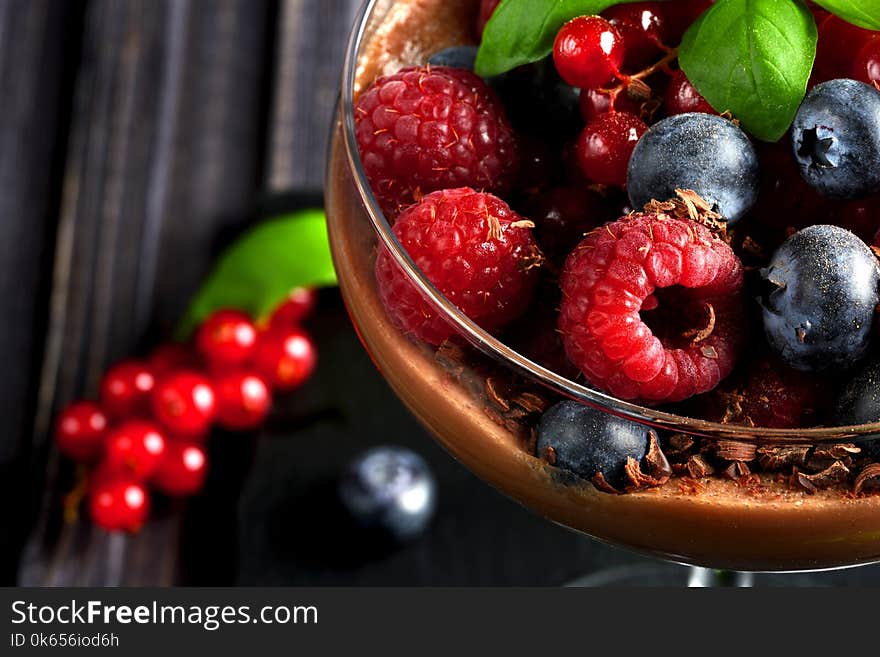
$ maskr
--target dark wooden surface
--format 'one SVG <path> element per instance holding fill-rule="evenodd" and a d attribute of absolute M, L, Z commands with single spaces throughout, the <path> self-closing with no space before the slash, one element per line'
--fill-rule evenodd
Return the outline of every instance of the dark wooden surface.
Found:
<path fill-rule="evenodd" d="M 53 412 L 75 397 L 94 395 L 102 371 L 115 360 L 141 352 L 167 334 L 221 245 L 271 210 L 320 203 L 325 147 L 337 90 L 341 55 L 357 0 L 0 0 L 0 357 L 6 375 L 0 381 L 0 543 L 3 583 L 55 585 L 242 584 L 558 584 L 601 567 L 649 561 L 578 536 L 535 516 L 480 482 L 440 449 L 396 400 L 359 345 L 335 290 L 326 292 L 310 326 L 319 340 L 320 366 L 314 381 L 279 404 L 266 430 L 255 436 L 217 434 L 210 443 L 211 473 L 206 490 L 187 504 L 160 504 L 148 526 L 137 536 L 108 535 L 85 523 L 63 524 L 58 501 L 74 480 L 71 466 L 53 452 L 49 438 Z M 426 456 L 437 474 L 441 499 L 435 524 L 422 540 L 404 549 L 375 545 L 345 523 L 334 502 L 333 481 L 343 464 L 361 449 L 381 443 L 406 444 Z M 877 569 L 861 569 L 822 580 L 839 584 L 880 580 Z"/>

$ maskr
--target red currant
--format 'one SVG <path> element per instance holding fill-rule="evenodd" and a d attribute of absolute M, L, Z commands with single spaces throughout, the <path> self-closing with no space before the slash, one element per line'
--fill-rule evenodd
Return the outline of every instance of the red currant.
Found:
<path fill-rule="evenodd" d="M 299 287 L 293 290 L 289 296 L 272 314 L 269 321 L 269 330 L 283 330 L 296 327 L 312 312 L 316 304 L 318 294 L 316 289 Z"/>
<path fill-rule="evenodd" d="M 160 429 L 150 422 L 136 420 L 130 420 L 117 427 L 108 435 L 105 448 L 104 464 L 111 470 L 130 473 L 138 478 L 145 478 L 150 476 L 158 467 L 165 453 L 166 447 L 166 440 Z"/>
<path fill-rule="evenodd" d="M 169 375 L 158 384 L 152 398 L 154 416 L 174 437 L 196 439 L 205 437 L 216 414 L 216 395 L 210 383 L 203 375 L 188 371 L 181 371 Z"/>
<path fill-rule="evenodd" d="M 631 114 L 622 112 L 612 112 L 598 117 L 586 125 L 578 139 L 576 148 L 579 166 L 587 179 L 597 183 L 623 187 L 626 183 L 627 169 L 630 157 L 638 139 L 647 131 L 647 125 L 637 117 Z"/>
<path fill-rule="evenodd" d="M 300 329 L 295 329 L 285 332 L 268 332 L 261 337 L 254 360 L 257 372 L 273 387 L 287 391 L 297 388 L 309 378 L 315 369 L 317 359 L 316 348 L 310 337 Z"/>
<path fill-rule="evenodd" d="M 666 36 L 669 42 L 665 45 L 677 45 L 688 28 L 713 4 L 715 0 L 677 0 L 673 2 L 667 2 L 664 7 L 666 22 Z"/>
<path fill-rule="evenodd" d="M 248 430 L 257 428 L 263 423 L 268 415 L 271 405 L 271 397 L 269 389 L 265 381 L 260 377 L 251 373 L 240 372 L 221 375 L 214 383 L 217 399 L 217 421 L 220 426 L 233 430 Z"/>
<path fill-rule="evenodd" d="M 489 20 L 497 7 L 501 0 L 481 0 L 477 20 L 477 33 L 481 38 L 486 24 Z"/>
<path fill-rule="evenodd" d="M 864 240 L 870 242 L 880 226 L 880 199 L 876 198 L 848 201 L 836 208 L 833 219 L 833 223 L 849 230 Z"/>
<path fill-rule="evenodd" d="M 638 2 L 634 3 L 617 5 L 603 11 L 602 16 L 615 26 L 622 37 L 626 49 L 624 65 L 628 71 L 637 71 L 652 63 L 662 53 L 665 34 L 664 8 L 660 2 Z"/>
<path fill-rule="evenodd" d="M 114 419 L 120 419 L 133 416 L 140 416 L 148 413 L 150 396 L 155 386 L 155 377 L 151 368 L 148 364 L 138 361 L 130 360 L 121 362 L 108 369 L 100 384 L 100 397 L 102 406 L 107 414 Z"/>
<path fill-rule="evenodd" d="M 582 89 L 580 96 L 580 113 L 586 123 L 601 115 L 614 111 L 627 112 L 638 116 L 641 112 L 641 103 L 630 98 L 625 90 L 620 92 L 612 99 L 612 95 L 608 91 L 597 89 Z"/>
<path fill-rule="evenodd" d="M 853 64 L 859 53 L 871 40 L 877 36 L 875 32 L 858 27 L 834 15 L 830 15 L 819 25 L 818 32 L 819 36 L 814 68 L 816 81 L 847 77 L 851 75 Z"/>
<path fill-rule="evenodd" d="M 195 368 L 198 364 L 197 358 L 194 354 L 191 346 L 183 343 L 171 342 L 157 346 L 151 354 L 148 361 L 156 379 L 159 380 L 168 374 L 178 370 Z"/>
<path fill-rule="evenodd" d="M 199 492 L 203 487 L 207 472 L 207 458 L 203 449 L 198 445 L 172 441 L 168 445 L 168 449 L 157 470 L 150 481 L 158 491 L 171 496 L 188 496 Z"/>
<path fill-rule="evenodd" d="M 605 19 L 598 16 L 583 16 L 574 19 L 564 25 L 556 36 L 553 52 L 554 63 L 559 74 L 567 83 L 575 87 L 589 89 L 602 87 L 612 81 L 618 74 L 624 59 L 625 51 L 623 41 L 618 30 Z"/>
<path fill-rule="evenodd" d="M 876 83 L 880 84 L 880 34 L 866 43 L 857 54 L 854 62 L 852 75 L 854 79 L 871 84 Z"/>
<path fill-rule="evenodd" d="M 665 95 L 665 103 L 667 114 L 672 115 L 693 112 L 699 112 L 713 114 L 718 114 L 695 88 L 682 70 L 677 70 L 671 79 Z"/>
<path fill-rule="evenodd" d="M 149 512 L 149 497 L 146 488 L 140 483 L 131 479 L 102 478 L 92 487 L 89 504 L 90 516 L 95 524 L 109 531 L 124 531 L 135 532 L 139 530 L 146 520 Z"/>
<path fill-rule="evenodd" d="M 77 462 L 88 463 L 97 460 L 102 453 L 104 437 L 108 424 L 107 418 L 99 406 L 93 402 L 81 401 L 70 404 L 56 417 L 55 439 L 60 451 Z"/>
<path fill-rule="evenodd" d="M 203 322 L 196 335 L 196 344 L 198 351 L 211 369 L 217 371 L 229 370 L 247 364 L 253 355 L 257 340 L 257 331 L 252 321 L 246 314 L 236 310 L 217 310 Z"/>
<path fill-rule="evenodd" d="M 528 209 L 527 215 L 536 223 L 536 237 L 543 252 L 554 261 L 561 264 L 570 252 L 583 238 L 588 231 L 612 218 L 605 205 L 605 201 L 599 194 L 589 190 L 584 186 L 567 186 L 554 188 L 534 200 Z"/>

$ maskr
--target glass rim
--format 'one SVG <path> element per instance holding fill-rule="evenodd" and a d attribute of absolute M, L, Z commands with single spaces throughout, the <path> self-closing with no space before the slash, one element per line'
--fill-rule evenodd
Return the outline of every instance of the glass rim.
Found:
<path fill-rule="evenodd" d="M 440 311 L 456 332 L 481 352 L 510 367 L 521 375 L 571 399 L 618 416 L 674 433 L 684 433 L 708 438 L 738 440 L 757 443 L 821 443 L 867 439 L 872 434 L 880 433 L 880 421 L 855 425 L 780 429 L 776 428 L 726 424 L 675 414 L 623 400 L 573 381 L 529 359 L 483 329 L 447 299 L 424 275 L 399 242 L 370 188 L 357 145 L 354 116 L 354 107 L 359 55 L 370 19 L 379 0 L 365 0 L 358 11 L 348 41 L 343 62 L 341 100 L 342 139 L 349 170 L 373 229 L 382 244 L 418 291 Z"/>

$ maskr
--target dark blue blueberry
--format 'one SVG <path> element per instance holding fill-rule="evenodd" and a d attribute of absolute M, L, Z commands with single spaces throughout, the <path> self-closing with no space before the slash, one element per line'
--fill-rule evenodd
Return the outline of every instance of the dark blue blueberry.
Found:
<path fill-rule="evenodd" d="M 761 271 L 763 288 L 761 300 L 765 333 L 771 348 L 791 367 L 805 371 L 846 369 L 864 357 L 868 349 L 871 330 L 879 298 L 880 267 L 870 249 L 854 234 L 842 228 L 828 225 L 815 225 L 804 229 L 788 238 L 772 256 L 769 266 Z"/>
<path fill-rule="evenodd" d="M 653 125 L 638 141 L 630 159 L 627 180 L 627 189 L 632 205 L 639 209 L 652 200 L 666 200 L 675 197 L 675 188 L 692 189 L 705 199 L 732 225 L 738 220 L 755 204 L 759 189 L 759 169 L 756 151 L 746 135 L 730 121 L 718 116 L 701 113 L 685 113 L 666 118 Z"/>
<path fill-rule="evenodd" d="M 641 461 L 648 452 L 650 428 L 573 401 L 563 401 L 548 409 L 541 418 L 537 430 L 536 454 L 543 458 L 548 458 L 548 449 L 552 449 L 551 461 L 555 466 L 571 472 L 588 481 L 601 472 L 606 482 L 622 492 L 629 482 L 625 469 L 628 457 Z"/>
<path fill-rule="evenodd" d="M 867 365 L 842 388 L 836 401 L 834 417 L 836 425 L 843 426 L 863 424 L 880 421 L 880 361 L 873 361 Z M 857 443 L 862 450 L 862 454 L 874 460 L 880 460 L 880 434 L 871 434 L 869 440 Z"/>
<path fill-rule="evenodd" d="M 401 447 L 377 447 L 369 450 L 354 460 L 347 468 L 339 483 L 339 494 L 341 502 L 356 522 L 366 528 L 383 531 L 396 540 L 403 541 L 413 539 L 423 532 L 433 517 L 436 505 L 436 486 L 434 478 L 427 464 L 420 456 L 409 450 Z"/>
<path fill-rule="evenodd" d="M 521 132 L 559 142 L 572 137 L 584 126 L 579 107 L 580 91 L 564 82 L 557 72 L 550 57 L 532 64 L 522 66 L 502 75 L 492 78 L 487 81 L 501 97 L 508 117 L 515 128 Z"/>
<path fill-rule="evenodd" d="M 849 199 L 862 197 L 880 191 L 880 91 L 865 83 L 846 79 L 836 79 L 819 84 L 808 93 L 798 111 L 791 128 L 792 148 L 802 177 L 819 192 L 828 197 Z"/>
<path fill-rule="evenodd" d="M 465 69 L 473 71 L 475 61 L 478 48 L 475 46 L 453 46 L 442 50 L 435 53 L 429 57 L 428 62 L 432 66 L 442 66 Z"/>

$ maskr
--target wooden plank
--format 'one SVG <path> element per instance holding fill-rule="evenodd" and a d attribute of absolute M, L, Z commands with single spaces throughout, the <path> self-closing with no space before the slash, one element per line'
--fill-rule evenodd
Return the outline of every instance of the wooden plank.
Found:
<path fill-rule="evenodd" d="M 248 220 L 249 208 L 260 183 L 267 102 L 265 64 L 272 45 L 272 4 L 267 0 L 129 0 L 93 0 L 87 7 L 55 252 L 50 316 L 35 433 L 37 441 L 46 441 L 54 411 L 72 398 L 94 395 L 101 375 L 112 361 L 135 354 L 139 346 L 169 331 L 214 258 L 217 237 Z M 22 583 L 52 585 L 149 583 L 166 585 L 176 579 L 179 512 L 166 509 L 136 537 L 110 536 L 85 524 L 60 525 L 59 497 L 70 481 L 66 464 L 51 468 L 54 483 L 46 497 L 44 519 L 28 546 L 19 576 Z"/>

